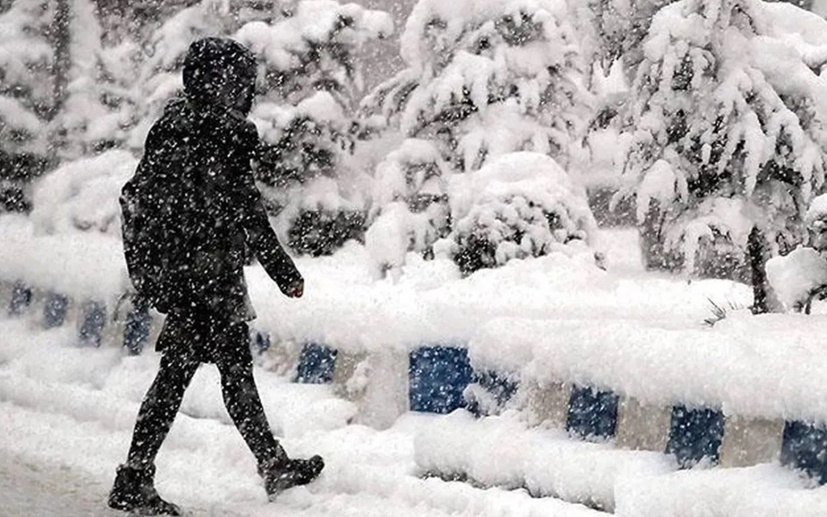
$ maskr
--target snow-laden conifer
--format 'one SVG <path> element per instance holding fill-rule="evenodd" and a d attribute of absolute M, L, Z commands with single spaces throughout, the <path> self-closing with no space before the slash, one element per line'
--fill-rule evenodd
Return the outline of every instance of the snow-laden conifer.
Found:
<path fill-rule="evenodd" d="M 535 197 L 545 198 L 551 183 L 560 182 L 561 191 L 568 189 L 568 173 L 581 167 L 580 140 L 591 112 L 591 97 L 585 86 L 586 68 L 569 4 L 561 0 L 471 0 L 452 2 L 420 0 L 409 17 L 402 40 L 402 55 L 407 67 L 393 78 L 378 86 L 363 104 L 368 111 L 382 116 L 390 128 L 397 128 L 408 140 L 376 170 L 373 221 L 368 240 L 378 264 L 398 263 L 406 251 L 430 252 L 435 240 L 450 231 L 447 249 L 466 274 L 483 267 L 497 267 L 512 258 L 541 255 L 550 252 L 552 207 Z M 523 150 L 548 156 L 548 163 L 509 156 Z M 409 148 L 427 149 L 425 160 L 411 159 Z M 477 205 L 460 208 L 453 196 L 472 200 Z M 431 180 L 427 190 L 420 179 L 425 170 Z M 486 190 L 507 186 L 507 192 L 492 193 Z M 478 186 L 477 198 L 466 190 L 472 185 Z M 446 203 L 452 208 L 447 218 L 441 214 Z M 521 192 L 510 190 L 518 184 L 527 188 Z"/>
<path fill-rule="evenodd" d="M 811 196 L 823 186 L 825 169 L 827 90 L 819 72 L 824 59 L 823 42 L 807 41 L 791 33 L 802 28 L 796 20 L 822 25 L 821 35 L 827 34 L 827 24 L 803 11 L 785 4 L 766 4 L 758 0 L 683 0 L 663 8 L 656 15 L 643 48 L 644 57 L 632 86 L 632 101 L 623 117 L 631 136 L 623 173 L 625 186 L 618 197 L 635 196 L 639 223 L 644 227 L 644 248 L 649 264 L 716 276 L 745 275 L 747 245 L 751 234 L 758 244 L 762 233 L 774 253 L 789 249 L 802 240 L 801 218 Z"/>

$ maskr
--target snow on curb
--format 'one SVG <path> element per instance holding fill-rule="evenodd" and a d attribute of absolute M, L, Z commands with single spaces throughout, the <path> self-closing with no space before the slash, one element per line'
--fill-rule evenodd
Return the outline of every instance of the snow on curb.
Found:
<path fill-rule="evenodd" d="M 662 476 L 637 479 L 620 479 L 616 489 L 616 514 L 626 517 L 699 517 L 815 517 L 823 515 L 827 506 L 827 488 L 812 490 L 806 489 L 806 484 L 793 472 L 774 465 L 764 465 L 741 469 L 720 469 L 684 471 Z"/>
<path fill-rule="evenodd" d="M 675 470 L 677 466 L 670 457 L 656 452 L 623 450 L 615 448 L 607 443 L 592 443 L 570 439 L 564 431 L 530 428 L 515 413 L 476 420 L 470 413 L 458 411 L 437 420 L 431 425 L 420 430 L 415 439 L 415 456 L 418 467 L 425 472 L 444 477 L 466 478 L 483 486 L 500 486 L 508 488 L 526 488 L 532 495 L 540 497 L 553 497 L 610 511 L 614 508 L 615 486 L 622 479 L 661 475 Z"/>

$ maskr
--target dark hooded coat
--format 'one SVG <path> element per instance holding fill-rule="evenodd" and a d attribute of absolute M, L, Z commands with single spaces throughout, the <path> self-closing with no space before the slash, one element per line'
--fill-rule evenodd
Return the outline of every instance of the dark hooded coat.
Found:
<path fill-rule="evenodd" d="M 252 251 L 269 275 L 285 294 L 302 283 L 302 277 L 280 244 L 269 222 L 254 180 L 251 163 L 259 143 L 256 127 L 245 118 L 251 108 L 257 64 L 248 49 L 229 39 L 207 38 L 196 42 L 190 47 L 184 66 L 184 97 L 172 101 L 148 133 L 142 158 L 134 176 L 124 187 L 122 199 L 135 199 L 148 216 L 145 225 L 155 228 L 150 234 L 162 236 L 154 245 L 163 249 L 161 254 L 142 253 L 140 239 L 124 239 L 130 275 L 139 293 L 161 312 L 195 311 L 241 321 L 253 318 L 243 271 L 248 249 Z"/>

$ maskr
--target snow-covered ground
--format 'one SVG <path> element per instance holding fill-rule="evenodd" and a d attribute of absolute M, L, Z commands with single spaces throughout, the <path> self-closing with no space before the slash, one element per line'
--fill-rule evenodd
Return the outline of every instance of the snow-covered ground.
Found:
<path fill-rule="evenodd" d="M 168 439 L 158 457 L 158 491 L 199 515 L 428 516 L 468 515 L 587 516 L 597 512 L 553 499 L 532 499 L 526 492 L 475 488 L 463 483 L 420 478 L 414 459 L 413 437 L 420 426 L 428 426 L 434 417 L 407 414 L 390 429 L 382 432 L 346 423 L 354 409 L 350 403 L 334 398 L 328 386 L 291 384 L 286 379 L 258 369 L 256 375 L 272 425 L 282 435 L 288 452 L 294 455 L 323 454 L 327 460 L 327 468 L 317 484 L 287 492 L 275 503 L 268 503 L 252 459 L 222 406 L 217 370 L 207 365 L 198 372 Z M 75 348 L 72 333 L 64 329 L 41 331 L 33 329 L 30 320 L 1 319 L 0 324 L 0 420 L 3 424 L 0 439 L 0 516 L 73 516 L 115 515 L 104 506 L 116 465 L 124 458 L 140 399 L 153 378 L 159 357 L 152 354 L 132 358 L 115 349 Z"/>
<path fill-rule="evenodd" d="M 496 271 L 483 271 L 463 280 L 444 258 L 428 263 L 411 259 L 398 280 L 373 278 L 362 246 L 350 245 L 333 257 L 298 260 L 307 280 L 307 296 L 296 303 L 284 300 L 258 270 L 250 269 L 251 291 L 260 317 L 256 324 L 275 340 L 299 343 L 310 340 L 349 350 L 408 349 L 424 343 L 468 343 L 473 361 L 497 361 L 529 374 L 560 351 L 561 362 L 547 372 L 577 374 L 625 394 L 660 403 L 670 400 L 666 390 L 732 407 L 746 413 L 782 418 L 827 414 L 814 398 L 793 397 L 799 388 L 813 385 L 815 378 L 796 378 L 795 371 L 815 373 L 822 353 L 818 339 L 810 339 L 824 324 L 823 308 L 815 307 L 814 315 L 755 318 L 736 310 L 710 330 L 702 322 L 712 315 L 710 300 L 722 306 L 746 306 L 750 299 L 748 287 L 724 281 L 694 281 L 642 271 L 633 231 L 621 230 L 603 234 L 607 256 L 606 271 L 562 254 L 511 263 Z M 670 459 L 657 453 L 616 450 L 612 445 L 579 442 L 554 429 L 531 429 L 517 414 L 477 421 L 459 413 L 444 417 L 406 413 L 385 431 L 351 423 L 358 406 L 336 397 L 329 386 L 292 384 L 289 376 L 260 368 L 255 371 L 270 422 L 292 455 L 324 454 L 328 466 L 318 483 L 286 493 L 277 502 L 268 504 L 252 459 L 224 411 L 216 368 L 204 365 L 198 373 L 172 431 L 159 456 L 157 485 L 162 494 L 201 515 L 409 515 L 426 516 L 597 515 L 596 510 L 543 495 L 590 503 L 610 501 L 620 516 L 780 515 L 823 515 L 827 510 L 827 488 L 809 489 L 806 481 L 779 465 L 675 472 Z M 97 349 L 78 347 L 73 325 L 43 331 L 38 315 L 30 313 L 20 318 L 0 318 L 0 515 L 113 515 L 103 504 L 117 465 L 124 458 L 138 406 L 157 369 L 158 356 L 149 350 L 136 358 L 109 344 Z M 78 297 L 117 287 L 119 261 L 106 237 L 74 237 L 72 248 L 61 249 L 53 237 L 37 238 L 12 223 L 0 229 L 12 248 L 0 253 L 0 276 L 51 283 Z M 751 376 L 742 366 L 729 384 L 713 375 L 727 370 L 719 363 L 705 370 L 703 356 L 713 363 L 783 360 L 782 373 L 761 384 L 761 370 Z M 655 347 L 697 361 L 682 377 L 659 362 Z M 540 341 L 525 343 L 498 322 L 510 322 L 527 335 L 547 335 Z M 454 467 L 469 483 L 422 477 L 425 470 L 447 475 Z M 633 344 L 610 332 L 614 328 L 650 332 Z M 47 265 L 62 267 L 63 275 L 42 273 Z M 580 340 L 573 347 L 555 327 Z M 52 260 L 37 259 L 39 250 L 50 250 Z M 802 353 L 809 363 L 799 364 L 793 359 Z M 600 346 L 617 354 L 600 356 Z M 776 343 L 777 354 L 762 355 Z M 796 338 L 785 339 L 785 325 Z M 695 348 L 692 342 L 712 340 Z"/>

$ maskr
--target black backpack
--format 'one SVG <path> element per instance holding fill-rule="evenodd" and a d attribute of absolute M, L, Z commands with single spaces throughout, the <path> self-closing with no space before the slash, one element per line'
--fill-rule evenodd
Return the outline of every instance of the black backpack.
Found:
<path fill-rule="evenodd" d="M 136 304 L 155 307 L 162 312 L 166 312 L 166 302 L 172 289 L 169 267 L 172 253 L 167 228 L 165 212 L 170 210 L 172 200 L 165 189 L 151 188 L 150 180 L 139 167 L 138 172 L 124 185 L 119 200 L 121 211 L 121 225 L 124 253 L 130 279 L 137 293 Z"/>
<path fill-rule="evenodd" d="M 120 199 L 122 239 L 129 276 L 137 294 L 137 303 L 150 306 L 166 313 L 170 307 L 186 303 L 185 299 L 193 293 L 194 285 L 186 272 L 191 258 L 196 252 L 200 242 L 197 229 L 205 227 L 206 218 L 212 218 L 210 204 L 206 200 L 210 195 L 210 183 L 203 174 L 201 181 L 193 181 L 193 171 L 204 169 L 205 165 L 198 158 L 198 152 L 183 144 L 162 159 L 142 160 L 135 174 L 122 188 Z"/>

